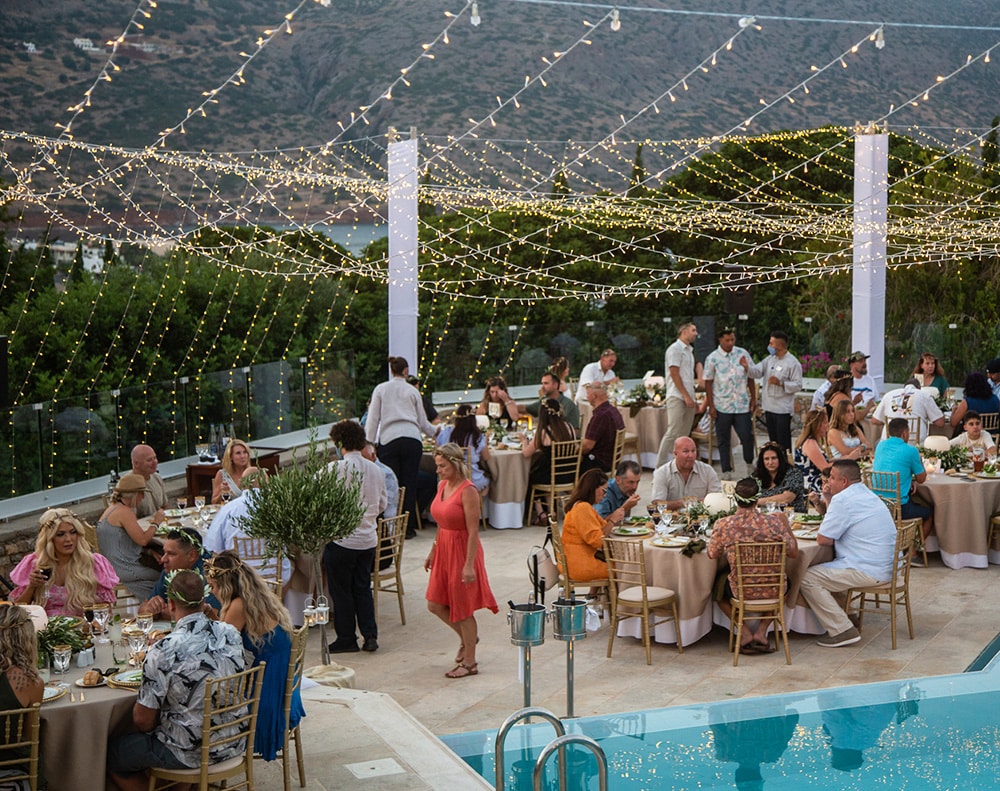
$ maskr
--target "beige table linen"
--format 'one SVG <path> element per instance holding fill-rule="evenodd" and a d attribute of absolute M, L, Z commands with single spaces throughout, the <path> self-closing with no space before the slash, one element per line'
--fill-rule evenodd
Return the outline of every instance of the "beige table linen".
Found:
<path fill-rule="evenodd" d="M 938 473 L 929 475 L 925 483 L 917 485 L 917 491 L 934 504 L 934 532 L 927 542 L 927 550 L 939 549 L 943 563 L 950 568 L 986 568 L 990 562 L 1000 563 L 1000 552 L 986 547 L 991 515 L 1000 511 L 1000 479 L 994 480 L 975 479 L 971 481 Z"/>
<path fill-rule="evenodd" d="M 132 711 L 138 690 L 117 689 L 106 686 L 81 689 L 74 684 L 89 668 L 78 668 L 73 666 L 68 673 L 60 675 L 52 674 L 50 684 L 64 681 L 68 683 L 76 702 L 71 701 L 69 693 L 56 700 L 41 705 L 41 754 L 50 791 L 105 788 L 107 746 L 112 737 L 128 732 L 132 725 Z M 112 665 L 108 646 L 98 646 L 98 662 L 103 670 Z M 85 702 L 80 702 L 80 693 L 85 695 Z"/>
<path fill-rule="evenodd" d="M 491 448 L 487 464 L 492 475 L 492 480 L 484 502 L 488 522 L 496 529 L 521 528 L 524 524 L 524 511 L 528 490 L 528 480 L 530 465 L 530 459 L 523 456 L 521 450 L 498 450 Z"/>

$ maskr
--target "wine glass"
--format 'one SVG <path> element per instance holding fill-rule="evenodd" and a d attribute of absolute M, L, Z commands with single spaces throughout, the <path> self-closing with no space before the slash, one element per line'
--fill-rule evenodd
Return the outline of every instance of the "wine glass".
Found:
<path fill-rule="evenodd" d="M 139 613 L 136 618 L 136 626 L 148 637 L 153 625 L 153 615 L 150 613 Z"/>
<path fill-rule="evenodd" d="M 130 657 L 129 662 L 138 668 L 145 657 L 145 650 L 147 646 L 147 636 L 139 627 L 131 627 L 125 632 L 125 636 L 128 642 Z"/>
<path fill-rule="evenodd" d="M 72 654 L 72 647 L 69 645 L 59 645 L 53 646 L 53 668 L 56 673 L 61 674 L 65 674 L 68 670 Z"/>
<path fill-rule="evenodd" d="M 96 641 L 100 644 L 108 644 L 110 641 L 108 637 L 109 626 L 112 615 L 110 605 L 106 603 L 95 603 L 91 605 L 94 615 L 94 619 L 100 630 L 100 638 Z"/>
<path fill-rule="evenodd" d="M 224 489 L 221 493 L 221 498 L 224 503 L 228 503 L 231 498 L 231 493 L 228 489 Z"/>

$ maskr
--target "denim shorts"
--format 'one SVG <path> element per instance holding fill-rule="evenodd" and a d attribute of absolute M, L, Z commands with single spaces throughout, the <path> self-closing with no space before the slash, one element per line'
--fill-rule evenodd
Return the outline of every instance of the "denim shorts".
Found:
<path fill-rule="evenodd" d="M 107 770 L 113 774 L 127 775 L 144 771 L 150 768 L 182 769 L 189 768 L 184 764 L 152 733 L 132 733 L 119 738 L 110 745 L 107 758 Z"/>

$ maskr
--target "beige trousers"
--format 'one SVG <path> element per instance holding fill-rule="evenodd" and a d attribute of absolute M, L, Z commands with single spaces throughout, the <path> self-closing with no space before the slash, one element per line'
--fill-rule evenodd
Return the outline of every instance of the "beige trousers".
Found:
<path fill-rule="evenodd" d="M 819 564 L 808 569 L 800 584 L 800 591 L 821 624 L 831 636 L 849 630 L 853 625 L 833 593 L 842 593 L 852 588 L 866 587 L 877 584 L 879 581 L 860 571 L 848 568 L 830 568 L 828 564 Z"/>

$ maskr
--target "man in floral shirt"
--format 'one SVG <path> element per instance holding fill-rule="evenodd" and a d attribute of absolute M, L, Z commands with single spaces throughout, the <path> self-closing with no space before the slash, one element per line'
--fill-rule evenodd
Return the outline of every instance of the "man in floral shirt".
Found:
<path fill-rule="evenodd" d="M 784 513 L 764 514 L 757 511 L 757 502 L 760 496 L 759 484 L 755 478 L 744 478 L 737 483 L 734 492 L 737 508 L 736 514 L 719 519 L 715 522 L 707 552 L 709 558 L 718 558 L 725 554 L 730 564 L 730 571 L 726 585 L 725 598 L 718 603 L 728 618 L 732 615 L 730 602 L 737 585 L 734 545 L 739 542 L 771 542 L 784 541 L 786 558 L 795 558 L 798 554 L 798 545 Z M 740 637 L 740 652 L 744 654 L 770 653 L 776 650 L 770 646 L 767 630 L 772 619 L 759 619 L 754 626 L 744 622 Z M 761 594 L 768 594 L 763 598 L 776 598 L 780 595 L 784 595 L 784 591 L 762 591 Z M 745 577 L 754 578 L 753 566 L 744 566 Z"/>
<path fill-rule="evenodd" d="M 208 619 L 203 612 L 205 583 L 201 576 L 191 570 L 181 570 L 172 577 L 167 590 L 168 611 L 177 624 L 172 632 L 149 648 L 143 664 L 141 686 L 133 711 L 133 721 L 138 732 L 121 737 L 110 745 L 108 757 L 108 771 L 116 787 L 122 791 L 140 790 L 148 787 L 147 770 L 151 767 L 178 769 L 199 767 L 200 763 L 205 685 L 206 679 L 226 676 L 245 670 L 245 658 L 240 634 L 232 625 Z M 242 753 L 247 745 L 237 739 L 210 757 L 213 762 L 228 760 Z M 236 709 L 228 715 L 235 718 L 246 713 Z"/>
<path fill-rule="evenodd" d="M 752 416 L 756 406 L 754 385 L 747 372 L 753 361 L 747 351 L 735 345 L 735 330 L 724 327 L 718 334 L 719 347 L 707 356 L 703 373 L 708 408 L 715 423 L 721 469 L 724 474 L 732 472 L 731 441 L 732 429 L 736 431 L 742 445 L 744 462 L 749 468 L 754 462 L 754 444 Z"/>

